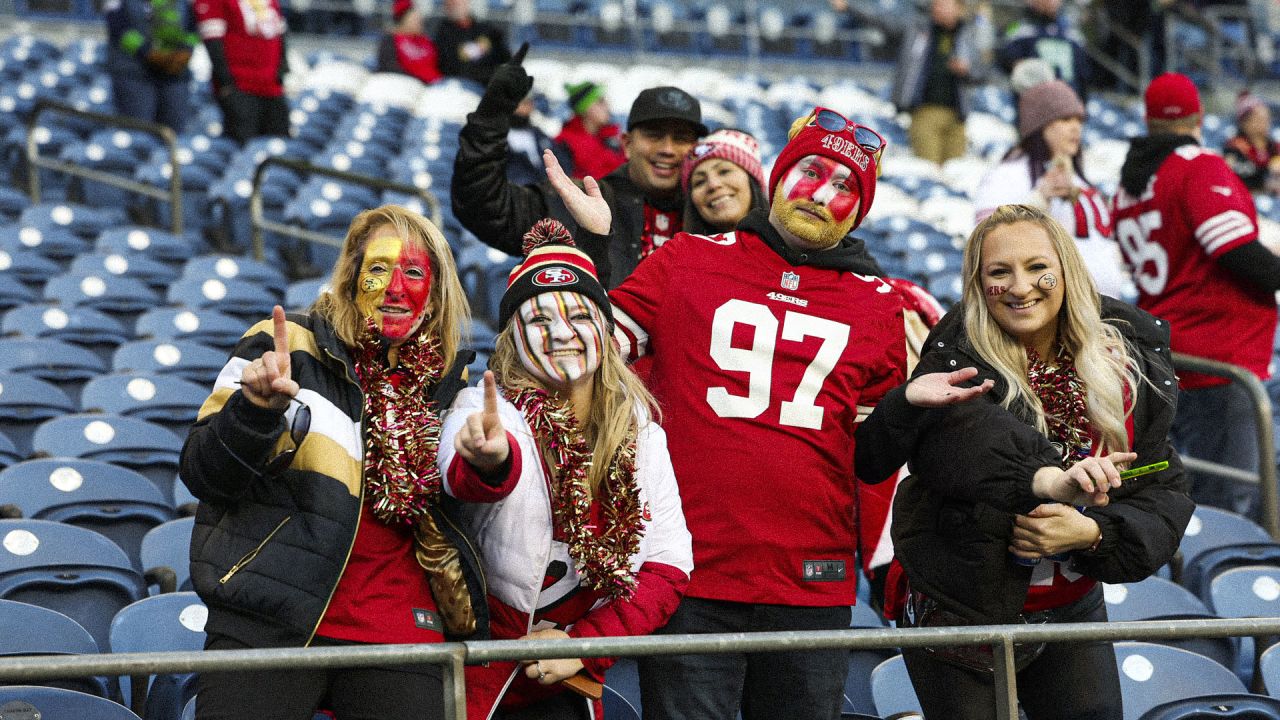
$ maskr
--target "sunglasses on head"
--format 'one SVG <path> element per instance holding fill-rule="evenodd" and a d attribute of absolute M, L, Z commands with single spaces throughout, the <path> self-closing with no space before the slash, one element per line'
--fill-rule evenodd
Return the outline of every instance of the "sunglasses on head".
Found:
<path fill-rule="evenodd" d="M 878 166 L 886 144 L 885 138 L 871 128 L 849 120 L 838 112 L 825 108 L 819 108 L 815 110 L 814 123 L 819 127 L 830 132 L 841 132 L 848 130 L 852 132 L 855 141 L 861 148 L 875 159 Z"/>
<path fill-rule="evenodd" d="M 283 451 L 270 459 L 266 464 L 260 474 L 264 476 L 274 476 L 279 474 L 290 466 L 310 428 L 312 415 L 309 406 L 295 399 L 299 406 L 293 417 L 289 432 L 293 447 Z"/>

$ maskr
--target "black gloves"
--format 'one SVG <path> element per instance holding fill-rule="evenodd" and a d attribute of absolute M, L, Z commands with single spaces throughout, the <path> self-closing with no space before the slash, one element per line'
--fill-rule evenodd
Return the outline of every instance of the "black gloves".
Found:
<path fill-rule="evenodd" d="M 528 43 L 524 43 L 511 60 L 498 66 L 488 84 L 477 108 L 477 114 L 501 117 L 509 117 L 520 103 L 528 94 L 534 81 L 521 65 L 528 48 Z"/>

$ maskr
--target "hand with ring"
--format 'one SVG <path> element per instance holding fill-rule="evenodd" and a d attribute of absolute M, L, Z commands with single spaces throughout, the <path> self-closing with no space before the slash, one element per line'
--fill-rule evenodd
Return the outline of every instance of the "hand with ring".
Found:
<path fill-rule="evenodd" d="M 584 666 L 580 659 L 571 658 L 567 659 L 546 659 L 526 662 L 525 676 L 543 685 L 553 685 L 577 674 Z M 563 631 L 551 628 L 536 631 L 519 638 L 525 640 L 568 639 L 568 635 Z"/>

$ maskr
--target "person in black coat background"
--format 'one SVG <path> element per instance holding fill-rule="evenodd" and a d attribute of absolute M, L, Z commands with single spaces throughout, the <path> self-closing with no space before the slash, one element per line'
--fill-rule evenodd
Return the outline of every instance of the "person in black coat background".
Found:
<path fill-rule="evenodd" d="M 932 331 L 912 381 L 889 393 L 857 433 L 856 466 L 863 482 L 879 482 L 909 459 L 912 476 L 901 484 L 894 503 L 893 532 L 897 570 L 890 575 L 886 606 L 895 610 L 902 626 L 1106 621 L 1100 583 L 1139 582 L 1171 559 L 1193 510 L 1178 457 L 1167 439 L 1177 394 L 1165 323 L 1129 305 L 1099 296 L 1071 239 L 1056 221 L 1030 206 L 1005 205 L 974 229 L 964 253 L 964 300 Z M 1018 646 L 1018 694 L 1028 718 L 1114 718 L 1122 715 L 1119 683 L 1110 642 Z M 903 655 L 926 717 L 986 718 L 995 716 L 990 647 L 908 649 Z M 1168 469 L 1121 481 L 1120 470 L 1164 461 Z"/>

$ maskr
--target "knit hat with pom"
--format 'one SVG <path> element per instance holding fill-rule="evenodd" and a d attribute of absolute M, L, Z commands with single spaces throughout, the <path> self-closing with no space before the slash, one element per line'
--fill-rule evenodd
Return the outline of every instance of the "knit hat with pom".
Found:
<path fill-rule="evenodd" d="M 562 291 L 579 293 L 595 302 L 606 318 L 611 332 L 614 324 L 609 298 L 599 279 L 591 258 L 577 248 L 570 233 L 559 221 L 545 217 L 536 223 L 523 237 L 524 261 L 510 272 L 507 288 L 499 305 L 499 328 L 505 327 L 522 303 L 542 293 Z"/>

